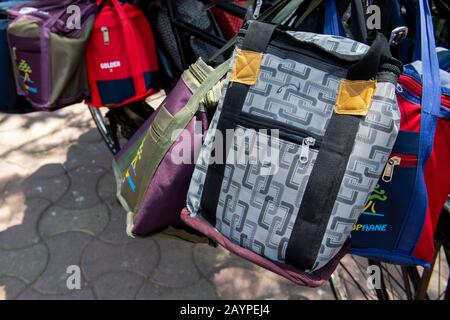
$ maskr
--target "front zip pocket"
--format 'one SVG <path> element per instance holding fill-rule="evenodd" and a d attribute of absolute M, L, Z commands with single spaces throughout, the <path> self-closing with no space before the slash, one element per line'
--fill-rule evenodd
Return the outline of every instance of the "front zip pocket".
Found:
<path fill-rule="evenodd" d="M 353 229 L 351 240 L 353 248 L 358 249 L 371 250 L 375 248 L 378 250 L 385 250 L 389 252 L 397 247 L 397 242 L 402 233 L 402 228 L 410 213 L 410 205 L 414 190 L 417 165 L 418 160 L 416 155 L 408 154 L 392 153 L 387 163 L 383 174 L 364 207 L 358 220 Z"/>
<path fill-rule="evenodd" d="M 259 130 L 278 130 L 280 139 L 288 141 L 296 144 L 303 145 L 304 143 L 304 139 L 309 138 L 306 144 L 309 148 L 319 149 L 321 145 L 322 141 L 322 137 L 311 133 L 299 128 L 270 119 L 246 113 L 240 113 L 239 117 L 233 117 L 231 120 L 235 121 L 237 125 L 238 124 L 250 129 Z M 231 115 L 224 114 L 225 117 L 229 118 Z"/>
<path fill-rule="evenodd" d="M 417 156 L 412 155 L 408 155 L 392 154 L 387 163 L 384 170 L 382 177 L 382 181 L 388 183 L 392 181 L 394 174 L 395 167 L 413 167 L 417 166 Z"/>

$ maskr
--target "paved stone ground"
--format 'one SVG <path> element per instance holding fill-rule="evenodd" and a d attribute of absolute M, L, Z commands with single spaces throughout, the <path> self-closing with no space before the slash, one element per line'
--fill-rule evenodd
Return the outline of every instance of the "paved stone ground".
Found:
<path fill-rule="evenodd" d="M 80 104 L 52 113 L 39 113 L 28 115 L 0 115 L 0 299 L 257 299 L 333 299 L 329 284 L 317 289 L 298 287 L 275 275 L 242 260 L 222 249 L 201 244 L 196 245 L 159 236 L 143 239 L 132 239 L 125 235 L 125 213 L 115 200 L 115 185 L 111 169 L 112 156 L 101 139 L 86 107 Z M 68 274 L 65 270 L 72 265 L 80 266 L 82 276 L 82 290 L 69 290 L 66 285 Z"/>

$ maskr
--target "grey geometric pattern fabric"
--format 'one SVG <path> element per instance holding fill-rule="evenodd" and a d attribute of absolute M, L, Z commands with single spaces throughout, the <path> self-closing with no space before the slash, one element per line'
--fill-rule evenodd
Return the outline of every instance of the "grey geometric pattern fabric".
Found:
<path fill-rule="evenodd" d="M 264 117 L 305 130 L 314 134 L 323 136 L 335 105 L 340 78 L 333 74 L 328 73 L 290 59 L 284 59 L 271 54 L 264 54 L 259 78 L 256 84 L 250 88 L 243 107 L 242 112 Z"/>
<path fill-rule="evenodd" d="M 310 149 L 308 163 L 304 164 L 300 162 L 300 145 L 272 138 L 272 143 L 277 145 L 279 149 L 279 164 L 277 173 L 273 175 L 261 175 L 261 164 L 267 159 L 263 158 L 259 159 L 258 164 L 249 165 L 233 164 L 232 153 L 229 154 L 224 177 L 217 210 L 217 220 L 216 229 L 222 234 L 241 246 L 276 261 L 284 261 L 288 242 L 296 219 L 307 183 L 318 153 L 316 150 Z M 246 135 L 250 137 L 249 150 L 264 147 L 261 138 L 262 134 L 249 129 Z M 237 139 L 234 139 L 233 148 L 238 151 Z M 251 136 L 258 136 L 259 140 Z"/>
<path fill-rule="evenodd" d="M 238 165 L 231 158 L 227 160 L 216 212 L 216 229 L 232 241 L 274 261 L 285 262 L 286 250 L 309 178 L 320 148 L 309 150 L 310 155 L 308 163 L 302 164 L 297 160 L 302 146 L 280 139 L 280 168 L 273 176 L 261 176 L 259 165 Z M 361 121 L 355 142 L 326 231 L 322 238 L 321 248 L 312 271 L 320 268 L 336 255 L 350 234 L 353 226 L 380 176 L 393 146 L 399 129 L 399 112 L 395 96 L 395 85 L 388 83 L 378 83 L 368 116 Z M 324 136 L 334 109 L 339 83 L 342 77 L 342 72 L 325 71 L 309 65 L 307 61 L 296 61 L 265 53 L 262 59 L 260 73 L 256 84 L 250 87 L 241 112 L 249 117 L 256 116 L 265 118 L 294 127 L 320 137 Z M 187 207 L 192 215 L 202 214 L 200 203 L 218 121 L 222 111 L 224 97 L 223 93 L 196 164 L 187 199 Z M 358 59 L 367 52 L 368 46 L 349 39 L 302 32 L 287 32 L 300 41 L 310 42 L 348 61 Z M 228 88 L 228 79 L 224 88 Z M 236 149 L 236 142 L 231 145 Z"/>
<path fill-rule="evenodd" d="M 366 44 L 360 43 L 351 39 L 338 36 L 334 36 L 324 35 L 306 32 L 294 31 L 285 32 L 294 38 L 299 41 L 311 43 L 339 57 L 345 60 L 352 61 L 358 60 L 370 49 Z"/>
<path fill-rule="evenodd" d="M 369 113 L 360 124 L 356 139 L 337 198 L 327 228 L 314 269 L 320 268 L 336 255 L 350 234 L 371 193 L 376 185 L 392 150 L 399 130 L 400 122 L 400 115 L 395 93 L 396 88 L 394 84 L 386 82 L 378 82 Z"/>

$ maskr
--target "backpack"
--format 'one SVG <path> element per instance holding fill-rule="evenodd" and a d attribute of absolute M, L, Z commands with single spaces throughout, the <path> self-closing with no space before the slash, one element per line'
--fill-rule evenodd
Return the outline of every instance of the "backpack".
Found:
<path fill-rule="evenodd" d="M 188 194 L 187 209 L 182 215 L 185 222 L 223 243 L 232 251 L 272 270 L 286 276 L 286 272 L 291 271 L 301 275 L 296 283 L 313 286 L 323 282 L 342 255 L 351 230 L 381 175 L 398 133 L 400 116 L 395 96 L 395 87 L 402 68 L 401 63 L 391 57 L 386 38 L 379 34 L 370 47 L 347 38 L 285 30 L 272 25 L 252 21 L 246 30 L 241 30 L 239 44 L 234 54 L 224 96 L 213 119 L 196 165 Z"/>
<path fill-rule="evenodd" d="M 228 12 L 221 8 L 215 5 L 210 9 L 213 14 L 222 32 L 225 39 L 229 40 L 236 35 L 242 26 L 244 22 L 244 16 L 240 16 L 235 13 Z M 236 1 L 231 5 L 242 7 L 245 14 L 247 3 L 247 1 Z"/>
<path fill-rule="evenodd" d="M 152 30 L 146 17 L 138 7 L 129 3 L 120 4 L 118 0 L 98 1 L 101 5 L 100 10 L 95 20 L 94 29 L 88 43 L 86 54 L 86 59 L 91 96 L 87 103 L 95 107 L 116 107 L 143 100 L 157 91 L 157 80 L 158 64 L 155 45 Z"/>
<path fill-rule="evenodd" d="M 183 73 L 181 78 L 165 100 L 114 159 L 113 167 L 117 182 L 118 198 L 128 213 L 127 233 L 131 236 L 145 236 L 160 230 L 170 225 L 176 225 L 181 226 L 179 215 L 184 206 L 188 187 L 194 168 L 194 164 L 203 140 L 203 136 L 209 125 L 212 111 L 215 107 L 214 103 L 220 93 L 220 80 L 225 74 L 227 70 L 227 65 L 222 65 L 215 70 L 200 59 Z"/>
<path fill-rule="evenodd" d="M 82 101 L 89 94 L 84 59 L 84 54 L 88 38 L 92 29 L 94 17 L 98 7 L 89 0 L 70 0 L 62 1 L 50 0 L 48 1 L 32 1 L 15 8 L 8 10 L 10 21 L 8 28 L 8 40 L 12 58 L 14 72 L 18 94 L 25 97 L 37 110 L 50 111 Z M 79 12 L 74 8 L 79 8 L 81 16 L 79 26 L 71 23 L 78 21 L 72 14 Z"/>
<path fill-rule="evenodd" d="M 13 7 L 25 3 L 25 1 L 7 1 L 5 2 L 0 2 L 0 70 L 3 70 L 0 74 L 0 92 L 3 92 L 0 96 L 0 112 L 9 113 L 26 113 L 34 111 L 30 103 L 22 96 L 17 95 L 16 85 L 14 79 L 13 68 L 12 70 L 10 52 L 7 40 L 7 28 L 9 23 L 6 10 Z"/>
<path fill-rule="evenodd" d="M 381 180 L 367 203 L 361 216 L 352 233 L 351 253 L 362 256 L 375 258 L 394 263 L 430 267 L 434 252 L 434 234 L 439 217 L 450 190 L 450 154 L 447 142 L 450 137 L 450 78 L 448 72 L 440 70 L 436 53 L 430 9 L 427 1 L 419 0 L 421 32 L 416 43 L 420 43 L 421 51 L 421 60 L 405 66 L 404 72 L 400 78 L 397 90 L 397 97 L 402 116 L 399 135 Z"/>
<path fill-rule="evenodd" d="M 224 41 L 222 33 L 214 18 L 213 14 L 208 10 L 203 2 L 199 0 L 169 0 L 164 2 L 157 16 L 157 28 L 163 44 L 172 61 L 180 72 L 187 68 L 200 57 L 205 61 L 214 54 L 216 50 L 222 46 Z M 213 38 L 216 42 L 211 42 L 208 38 Z M 201 37 L 197 36 L 197 32 L 201 34 Z M 218 61 L 223 62 L 223 57 Z"/>

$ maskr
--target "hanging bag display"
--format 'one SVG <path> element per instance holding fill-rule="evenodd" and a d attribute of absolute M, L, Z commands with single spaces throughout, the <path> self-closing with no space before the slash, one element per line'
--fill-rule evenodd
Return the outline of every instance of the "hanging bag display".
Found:
<path fill-rule="evenodd" d="M 47 1 L 33 1 L 7 11 L 11 20 L 8 27 L 8 40 L 11 53 L 18 94 L 25 97 L 33 106 L 37 110 L 50 111 L 82 101 L 89 94 L 84 57 L 86 45 L 93 25 L 94 16 L 97 10 L 96 4 L 88 0 L 75 0 L 63 1 L 49 0 Z M 70 11 L 71 6 L 75 6 L 80 10 Z M 79 17 L 73 16 L 79 13 Z"/>
<path fill-rule="evenodd" d="M 86 55 L 89 83 L 91 94 L 88 104 L 97 107 L 115 107 L 143 100 L 157 91 L 156 79 L 157 79 L 158 64 L 155 45 L 152 30 L 146 17 L 138 7 L 129 3 L 120 4 L 118 0 L 106 0 L 97 2 L 101 7 L 95 20 L 94 29 L 88 43 Z"/>
<path fill-rule="evenodd" d="M 438 218 L 450 190 L 450 180 L 448 142 L 450 138 L 449 119 L 449 101 L 448 72 L 440 71 L 437 57 L 430 9 L 426 0 L 418 0 L 420 29 L 419 38 L 416 44 L 421 60 L 405 67 L 405 71 L 399 81 L 397 96 L 402 116 L 401 130 L 381 179 L 365 207 L 364 211 L 354 228 L 351 241 L 352 246 L 351 253 L 383 260 L 394 263 L 429 266 L 434 253 L 433 236 Z"/>
<path fill-rule="evenodd" d="M 11 57 L 7 39 L 7 28 L 9 24 L 8 18 L 6 10 L 22 4 L 27 1 L 7 1 L 6 2 L 0 1 L 0 70 L 3 70 L 0 74 L 0 112 L 7 113 L 26 113 L 34 111 L 30 103 L 22 96 L 17 95 L 17 93 L 11 61 Z"/>
<path fill-rule="evenodd" d="M 117 182 L 118 198 L 128 214 L 127 225 L 127 234 L 145 236 L 165 228 L 169 225 L 175 225 L 182 228 L 187 228 L 180 220 L 180 212 L 185 206 L 187 192 L 194 168 L 194 164 L 203 141 L 204 134 L 208 128 L 211 116 L 215 109 L 222 91 L 221 80 L 227 72 L 230 61 L 224 63 L 214 69 L 200 59 L 185 71 L 175 87 L 161 105 L 144 124 L 115 158 L 113 166 Z M 227 45 L 216 53 L 221 56 L 227 49 Z M 270 19 L 269 15 L 265 14 L 259 19 Z"/>
<path fill-rule="evenodd" d="M 353 226 L 381 175 L 398 133 L 400 116 L 395 97 L 395 87 L 402 68 L 401 64 L 390 56 L 387 40 L 380 33 L 370 47 L 347 38 L 284 30 L 273 25 L 251 22 L 246 30 L 241 30 L 240 42 L 234 53 L 225 93 L 209 129 L 193 175 L 187 201 L 188 213 L 183 214 L 185 222 L 212 237 L 234 252 L 276 272 L 296 270 L 298 278 L 290 279 L 300 284 L 317 285 L 323 268 L 330 270 L 342 254 Z M 278 136 L 271 136 L 274 129 Z"/>
<path fill-rule="evenodd" d="M 172 224 L 181 225 L 179 214 L 184 207 L 187 191 L 194 167 L 195 161 L 220 93 L 220 81 L 228 70 L 228 65 L 224 64 L 214 70 L 200 59 L 183 73 L 181 78 L 175 87 L 161 105 L 144 125 L 145 130 L 139 130 L 123 149 L 115 158 L 113 167 L 117 183 L 118 197 L 121 203 L 128 213 L 127 226 L 127 231 L 129 235 L 145 236 L 162 229 Z"/>

